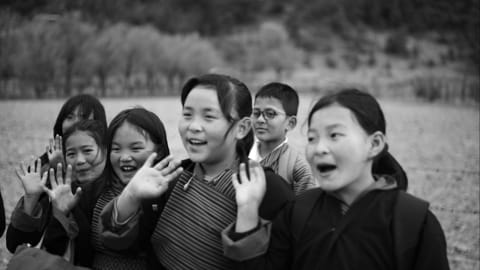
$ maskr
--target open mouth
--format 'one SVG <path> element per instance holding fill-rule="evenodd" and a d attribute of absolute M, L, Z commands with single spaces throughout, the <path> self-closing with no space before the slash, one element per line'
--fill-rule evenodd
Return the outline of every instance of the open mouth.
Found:
<path fill-rule="evenodd" d="M 325 174 L 330 172 L 336 169 L 337 167 L 336 165 L 332 164 L 318 164 L 316 167 L 318 171 L 322 174 Z"/>
<path fill-rule="evenodd" d="M 188 139 L 187 142 L 192 145 L 206 145 L 207 143 L 207 142 L 203 140 L 193 139 Z"/>
<path fill-rule="evenodd" d="M 121 166 L 120 165 L 120 170 L 123 172 L 129 173 L 130 172 L 136 171 L 138 169 L 135 166 L 125 165 Z"/>

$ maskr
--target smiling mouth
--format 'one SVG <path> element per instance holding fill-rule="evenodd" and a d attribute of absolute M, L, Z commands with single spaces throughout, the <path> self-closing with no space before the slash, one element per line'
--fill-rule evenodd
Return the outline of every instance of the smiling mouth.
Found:
<path fill-rule="evenodd" d="M 123 165 L 125 166 L 120 166 L 120 170 L 123 172 L 127 173 L 131 172 L 136 171 L 137 168 L 133 166 Z"/>
<path fill-rule="evenodd" d="M 189 144 L 197 146 L 202 145 L 206 145 L 207 143 L 206 141 L 194 139 L 188 139 L 187 141 Z"/>

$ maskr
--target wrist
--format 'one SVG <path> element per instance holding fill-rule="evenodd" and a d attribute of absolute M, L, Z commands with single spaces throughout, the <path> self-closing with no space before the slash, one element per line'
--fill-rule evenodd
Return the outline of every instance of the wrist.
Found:
<path fill-rule="evenodd" d="M 259 207 L 254 204 L 249 204 L 251 205 L 244 205 L 238 208 L 237 209 L 237 218 L 235 226 L 235 232 L 240 233 L 246 232 L 255 228 L 258 224 L 259 220 L 258 208 Z"/>

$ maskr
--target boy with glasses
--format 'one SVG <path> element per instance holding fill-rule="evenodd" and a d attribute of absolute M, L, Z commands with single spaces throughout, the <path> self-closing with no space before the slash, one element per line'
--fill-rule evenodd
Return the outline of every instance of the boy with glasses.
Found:
<path fill-rule="evenodd" d="M 273 82 L 262 86 L 255 96 L 254 106 L 252 114 L 252 123 L 255 134 L 256 141 L 249 154 L 249 158 L 259 162 L 262 166 L 271 168 L 288 182 L 296 195 L 315 186 L 315 182 L 308 164 L 305 159 L 304 155 L 288 144 L 287 132 L 294 129 L 297 123 L 296 115 L 298 110 L 299 98 L 297 93 L 291 86 L 281 83 Z"/>

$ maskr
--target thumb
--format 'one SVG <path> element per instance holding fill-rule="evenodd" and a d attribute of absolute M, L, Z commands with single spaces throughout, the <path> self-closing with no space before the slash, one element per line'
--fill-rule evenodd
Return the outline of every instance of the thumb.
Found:
<path fill-rule="evenodd" d="M 76 190 L 73 201 L 74 201 L 75 205 L 77 203 L 81 196 L 83 192 L 84 191 L 80 188 L 82 187 L 78 187 Z"/>

